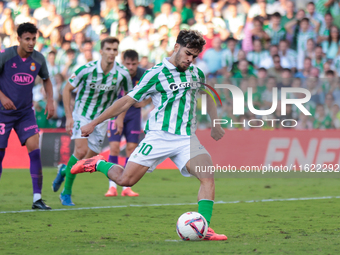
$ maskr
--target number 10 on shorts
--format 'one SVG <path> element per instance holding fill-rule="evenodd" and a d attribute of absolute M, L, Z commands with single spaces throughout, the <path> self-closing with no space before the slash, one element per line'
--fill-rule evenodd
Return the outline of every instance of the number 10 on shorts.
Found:
<path fill-rule="evenodd" d="M 137 152 L 140 153 L 141 153 L 146 156 L 149 155 L 149 154 L 151 151 L 153 147 L 149 144 L 143 143 L 141 149 Z"/>

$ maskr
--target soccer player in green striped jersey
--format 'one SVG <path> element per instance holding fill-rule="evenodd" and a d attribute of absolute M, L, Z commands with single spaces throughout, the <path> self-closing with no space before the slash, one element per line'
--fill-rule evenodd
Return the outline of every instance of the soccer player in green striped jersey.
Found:
<path fill-rule="evenodd" d="M 127 69 L 114 61 L 118 53 L 119 40 L 113 37 L 109 37 L 101 41 L 101 59 L 97 61 L 93 61 L 86 64 L 77 69 L 71 76 L 63 91 L 63 101 L 65 109 L 66 119 L 66 131 L 72 136 L 71 139 L 75 140 L 75 147 L 73 155 L 71 156 L 67 165 L 60 165 L 57 176 L 52 185 L 53 192 L 57 192 L 65 176 L 66 178 L 64 189 L 60 196 L 61 203 L 66 206 L 74 206 L 71 197 L 73 184 L 75 177 L 70 171 L 73 165 L 80 159 L 93 157 L 101 151 L 102 145 L 106 134 L 108 121 L 106 121 L 97 126 L 91 135 L 85 139 L 81 135 L 80 127 L 89 123 L 96 118 L 117 99 L 118 95 L 122 89 L 127 92 L 132 90 L 132 83 L 130 75 Z M 70 106 L 71 93 L 76 87 L 77 89 L 73 113 Z M 121 114 L 118 118 L 124 118 L 125 114 Z"/>
<path fill-rule="evenodd" d="M 97 156 L 90 159 L 79 161 L 71 170 L 72 174 L 97 171 L 104 173 L 109 178 L 121 186 L 132 186 L 140 180 L 146 172 L 154 170 L 156 166 L 169 157 L 176 165 L 183 176 L 196 176 L 200 182 L 200 188 L 198 194 L 198 212 L 202 214 L 210 225 L 215 193 L 214 174 L 195 171 L 195 166 L 209 167 L 213 164 L 210 155 L 200 143 L 195 134 L 196 124 L 196 96 L 199 89 L 196 82 L 205 82 L 205 77 L 202 71 L 191 63 L 200 53 L 205 43 L 202 34 L 194 30 L 182 30 L 178 35 L 172 56 L 164 59 L 161 63 L 146 71 L 138 85 L 127 95 L 118 100 L 96 119 L 81 128 L 83 137 L 90 135 L 98 124 L 121 113 L 137 102 L 141 102 L 149 94 L 155 107 L 146 125 L 146 136 L 131 155 L 125 169 L 118 165 L 104 161 L 102 156 Z M 207 111 L 212 120 L 217 118 L 217 110 L 211 98 L 207 97 Z M 227 236 L 217 234 L 209 227 L 205 240 L 226 240 Z M 220 125 L 212 127 L 211 135 L 215 140 L 219 140 L 225 134 Z"/>

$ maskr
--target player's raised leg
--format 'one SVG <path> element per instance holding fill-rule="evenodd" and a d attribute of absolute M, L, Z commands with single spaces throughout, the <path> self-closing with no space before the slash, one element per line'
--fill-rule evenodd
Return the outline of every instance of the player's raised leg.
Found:
<path fill-rule="evenodd" d="M 25 143 L 29 154 L 30 162 L 30 172 L 32 181 L 33 191 L 33 202 L 32 209 L 38 209 L 49 210 L 52 208 L 47 205 L 46 205 L 42 199 L 41 195 L 42 191 L 43 177 L 42 170 L 41 155 L 39 147 L 39 134 L 35 134 L 27 139 Z"/>
<path fill-rule="evenodd" d="M 102 173 L 111 180 L 115 181 L 118 185 L 123 186 L 131 187 L 135 184 L 142 178 L 149 168 L 148 166 L 144 166 L 130 161 L 127 164 L 125 170 L 122 166 L 105 161 L 102 156 L 99 155 L 91 158 L 78 161 L 72 168 L 71 171 L 72 174 L 77 174 L 87 172 L 91 173 L 97 171 Z"/>
<path fill-rule="evenodd" d="M 205 167 L 212 166 L 212 162 L 211 157 L 207 154 L 201 154 L 191 159 L 190 159 L 186 165 L 186 167 L 190 174 L 194 175 L 199 179 L 200 183 L 200 188 L 198 194 L 198 212 L 204 216 L 207 221 L 208 225 L 210 225 L 212 215 L 215 193 L 214 174 L 208 171 L 204 172 L 196 171 L 196 166 L 200 166 L 201 170 Z M 217 240 L 215 241 L 223 240 L 227 240 L 227 237 L 224 235 L 216 234 L 209 226 L 208 232 L 204 240 Z"/>

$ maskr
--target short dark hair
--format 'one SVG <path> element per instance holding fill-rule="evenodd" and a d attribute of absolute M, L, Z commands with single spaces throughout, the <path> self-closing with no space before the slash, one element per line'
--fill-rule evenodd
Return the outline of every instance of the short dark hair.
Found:
<path fill-rule="evenodd" d="M 56 53 L 56 52 L 52 50 L 52 51 L 49 52 L 48 55 L 54 55 L 55 57 Z"/>
<path fill-rule="evenodd" d="M 24 32 L 25 33 L 28 32 L 32 34 L 36 34 L 38 30 L 36 26 L 34 24 L 27 22 L 20 24 L 17 29 L 17 33 L 20 38 Z"/>
<path fill-rule="evenodd" d="M 201 52 L 203 50 L 203 46 L 207 43 L 206 42 L 203 37 L 203 35 L 199 32 L 195 30 L 181 30 L 177 38 L 176 43 L 177 43 L 183 47 L 199 49 L 198 50 Z"/>
<path fill-rule="evenodd" d="M 232 41 L 236 43 L 237 43 L 237 40 L 233 37 L 229 37 L 226 42 L 227 42 L 227 43 Z"/>
<path fill-rule="evenodd" d="M 274 12 L 276 13 L 273 13 L 271 17 L 280 18 L 281 18 L 281 14 L 278 12 Z"/>
<path fill-rule="evenodd" d="M 331 75 L 335 76 L 335 72 L 332 70 L 328 70 L 327 72 L 326 70 L 326 75 Z"/>
<path fill-rule="evenodd" d="M 71 48 L 66 50 L 66 54 L 74 54 L 77 52 L 73 49 Z"/>
<path fill-rule="evenodd" d="M 301 19 L 300 23 L 304 21 L 308 22 L 308 24 L 310 20 L 308 19 L 310 18 L 305 17 Z"/>
<path fill-rule="evenodd" d="M 262 67 L 258 69 L 258 72 L 261 71 L 267 72 L 267 69 Z"/>
<path fill-rule="evenodd" d="M 88 39 L 84 39 L 86 40 L 82 43 L 84 44 L 88 44 L 87 43 L 93 44 L 92 40 Z"/>
<path fill-rule="evenodd" d="M 119 45 L 119 40 L 117 38 L 113 37 L 108 37 L 104 39 L 101 41 L 101 49 L 103 49 L 105 44 L 106 43 L 110 43 L 110 44 L 114 43 L 118 43 Z"/>
<path fill-rule="evenodd" d="M 138 59 L 136 60 L 139 60 L 139 56 L 137 52 L 135 50 L 129 49 L 125 51 L 123 57 L 124 60 L 129 59 L 134 60 Z"/>
<path fill-rule="evenodd" d="M 292 74 L 292 70 L 288 68 L 285 68 L 281 71 L 286 72 L 290 72 L 288 73 Z"/>

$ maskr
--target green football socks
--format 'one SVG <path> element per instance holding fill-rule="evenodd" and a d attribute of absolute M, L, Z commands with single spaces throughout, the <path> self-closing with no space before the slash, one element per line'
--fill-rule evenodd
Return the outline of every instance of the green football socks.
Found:
<path fill-rule="evenodd" d="M 66 178 L 64 188 L 62 194 L 63 195 L 67 195 L 65 194 L 71 195 L 72 193 L 72 188 L 74 180 L 76 177 L 76 175 L 70 173 L 72 167 L 78 162 L 78 159 L 72 154 L 65 169 L 65 174 Z"/>
<path fill-rule="evenodd" d="M 107 178 L 109 178 L 108 176 L 108 172 L 112 166 L 116 165 L 115 163 L 107 162 L 103 160 L 99 162 L 96 168 L 96 172 L 97 171 L 101 172 L 106 175 Z"/>
<path fill-rule="evenodd" d="M 204 216 L 208 224 L 209 227 L 210 223 L 210 222 L 212 215 L 214 201 L 210 200 L 203 199 L 199 201 L 198 202 L 198 213 L 199 213 Z"/>

